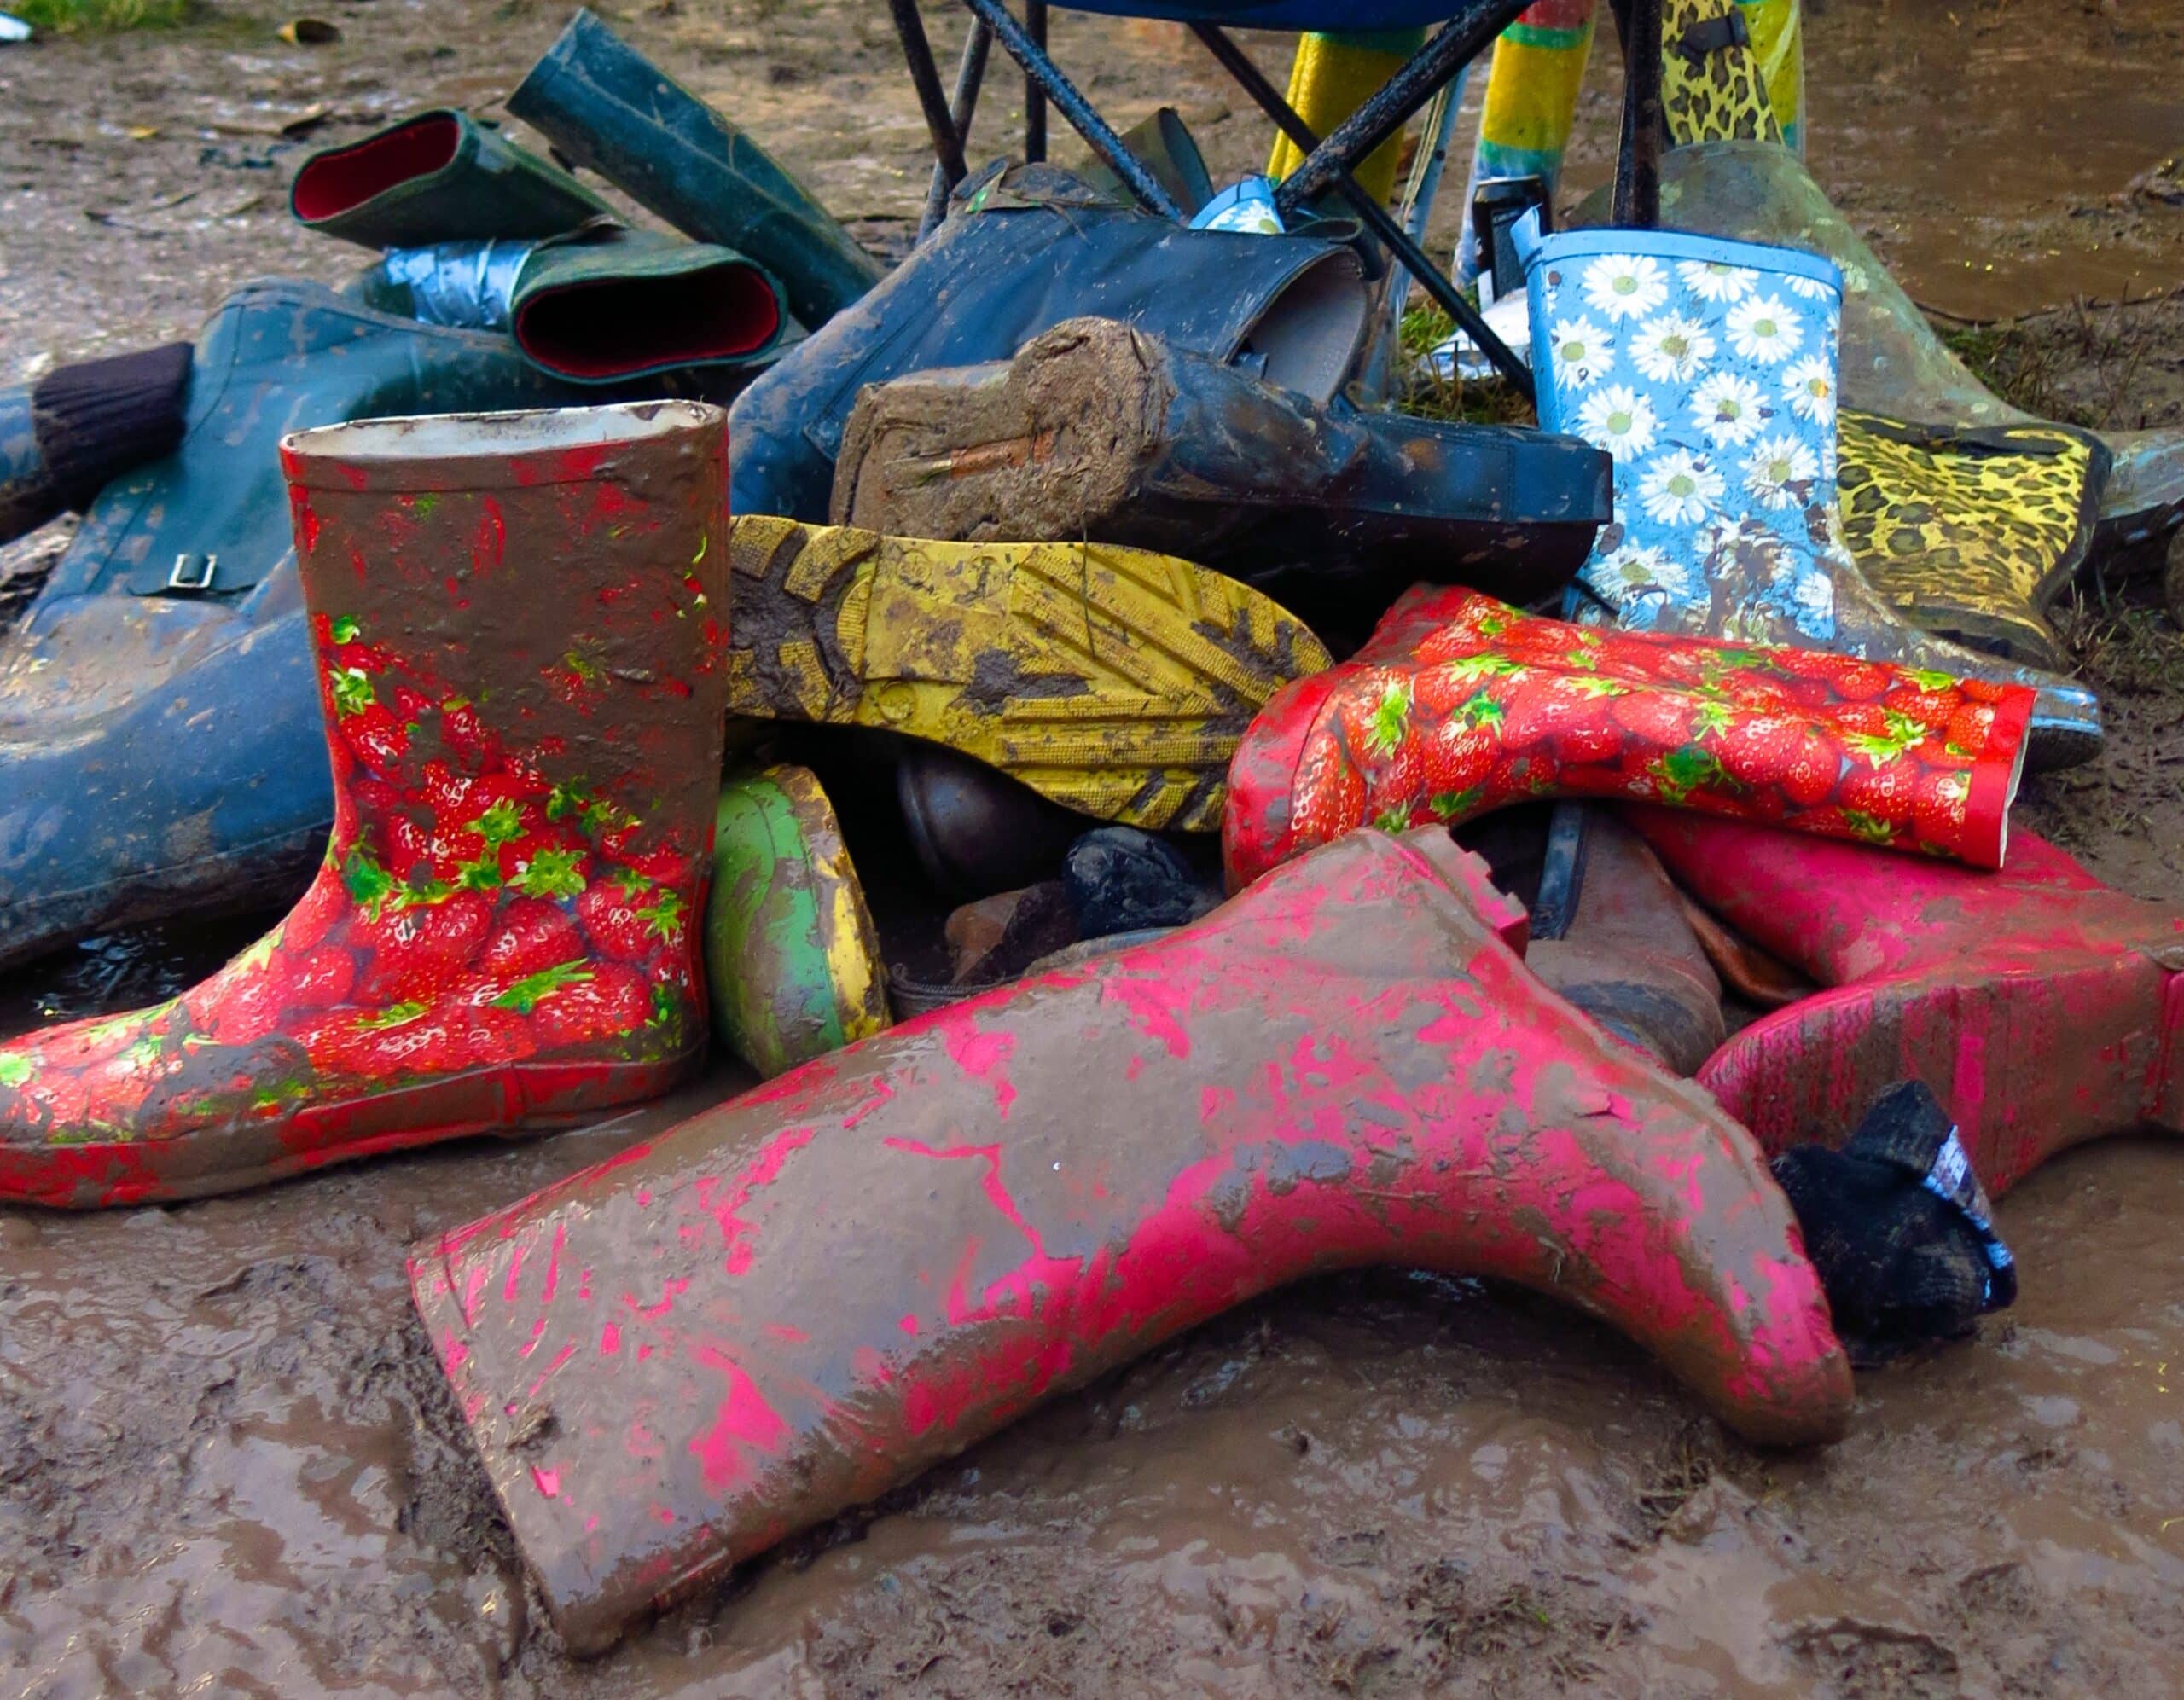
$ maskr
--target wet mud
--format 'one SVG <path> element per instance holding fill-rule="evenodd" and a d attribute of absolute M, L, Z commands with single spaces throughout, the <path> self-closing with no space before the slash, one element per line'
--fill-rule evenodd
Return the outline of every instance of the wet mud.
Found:
<path fill-rule="evenodd" d="M 719 1074 L 676 1099 L 592 1129 L 390 1159 L 227 1200 L 97 1216 L 0 1215 L 0 1689 L 36 1694 L 979 1695 L 1509 1693 L 2054 1695 L 2178 1691 L 2184 1674 L 2184 1155 L 2155 1139 L 2117 1139 L 2064 1154 L 2011 1192 L 1997 1215 L 2024 1267 L 2020 1303 L 1968 1344 L 1861 1378 L 1850 1435 L 1825 1452 L 1770 1454 L 1737 1443 L 1611 1331 L 1517 1290 L 1388 1272 L 1291 1287 L 1206 1325 L 742 1572 L 596 1662 L 570 1660 L 532 1595 L 408 1297 L 404 1250 L 657 1132 L 742 1083 Z M 509 88 L 564 20 L 545 0 L 340 4 L 346 41 L 313 52 L 276 43 L 271 9 L 234 3 L 183 33 L 0 54 L 0 378 L 190 331 L 228 287 L 265 270 L 339 279 L 363 257 L 287 227 L 279 193 L 304 149 L 434 101 L 484 101 Z M 2171 78 L 2184 14 L 2177 0 L 2037 9 L 1833 0 L 1812 20 L 1813 159 L 1823 182 L 1923 301 L 1967 313 L 2175 287 L 2184 213 L 2137 179 L 2184 137 Z M 883 251 L 900 248 L 924 191 L 918 122 L 880 7 L 682 3 L 613 22 L 752 127 Z M 2122 626 L 2095 603 L 2072 630 L 2106 693 L 2111 741 L 2095 765 L 2030 781 L 2018 818 L 2135 894 L 2184 902 L 2184 673 L 2174 629 L 2137 607 Z M 2039 321 L 2028 350 L 2053 393 L 2109 422 L 2135 426 L 2184 392 L 2184 316 L 2156 309 Z M 1061 16 L 1056 38 L 1125 121 L 1167 100 L 1182 107 L 1222 175 L 1263 160 L 1265 129 L 1166 32 Z M 0 986 L 0 1031 L 166 996 L 254 934 L 255 922 L 103 941 Z M 1604 176 L 1609 97 L 1596 86 L 1582 116 L 1573 189 Z M 1956 30 L 1914 61 L 1886 62 L 1883 17 Z M 320 102 L 331 112 L 305 143 L 261 129 Z M 0 554 L 0 606 L 10 572 L 55 546 L 58 527 Z"/>

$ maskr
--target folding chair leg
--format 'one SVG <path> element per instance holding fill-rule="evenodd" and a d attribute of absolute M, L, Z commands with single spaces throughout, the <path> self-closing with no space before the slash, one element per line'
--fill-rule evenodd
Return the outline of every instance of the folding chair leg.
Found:
<path fill-rule="evenodd" d="M 1179 223 L 1188 223 L 1188 215 L 1133 154 L 1119 135 L 1102 118 L 998 0 L 964 0 L 970 9 L 990 28 L 996 39 L 1025 72 L 1025 75 L 1147 210 Z M 898 16 L 907 9 L 915 24 L 915 0 L 890 0 Z M 932 65 L 929 49 L 924 57 L 928 73 Z M 922 24 L 917 24 L 917 38 L 923 41 Z M 932 87 L 937 98 L 939 87 L 935 75 Z M 906 51 L 909 35 L 904 31 Z"/>
<path fill-rule="evenodd" d="M 974 19 L 966 37 L 950 108 L 951 127 L 961 146 L 967 146 L 991 44 L 991 32 L 983 21 Z M 944 168 L 936 162 L 917 238 L 921 243 L 943 222 L 948 198 L 955 185 L 948 180 Z"/>
<path fill-rule="evenodd" d="M 1339 192 L 1395 261 L 1402 264 L 1521 394 L 1530 400 L 1536 395 L 1531 370 L 1484 321 L 1478 311 L 1399 226 L 1391 213 L 1357 183 L 1346 167 L 1338 161 L 1323 181 Z M 1333 152 L 1332 143 L 1322 143 L 1247 56 L 1217 26 L 1197 22 L 1189 26 L 1200 40 L 1277 125 L 1309 156 L 1298 176 Z M 1490 43 L 1501 26 L 1497 25 L 1484 37 Z M 1519 11 L 1527 0 L 1513 0 Z"/>
<path fill-rule="evenodd" d="M 1662 99 L 1662 0 L 1622 0 L 1616 9 L 1624 51 L 1625 94 L 1611 217 L 1618 227 L 1647 229 L 1657 228 L 1659 222 L 1659 163 L 1666 126 Z"/>
<path fill-rule="evenodd" d="M 892 14 L 928 128 L 937 160 L 950 189 L 967 175 L 961 139 L 943 91 L 925 29 L 915 0 L 890 0 Z"/>
<path fill-rule="evenodd" d="M 1048 138 L 1046 97 L 1036 81 L 1027 73 L 1025 78 L 1025 158 L 1028 163 L 1039 163 L 1046 160 Z M 1048 7 L 1046 0 L 1025 0 L 1025 30 L 1031 43 L 1044 55 L 1048 44 Z"/>

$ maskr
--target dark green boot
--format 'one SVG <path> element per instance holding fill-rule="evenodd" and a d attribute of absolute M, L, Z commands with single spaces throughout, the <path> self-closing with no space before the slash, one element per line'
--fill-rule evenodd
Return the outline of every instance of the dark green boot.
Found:
<path fill-rule="evenodd" d="M 879 281 L 882 270 L 838 222 L 758 144 L 619 39 L 593 13 L 582 9 L 507 102 L 507 110 L 543 132 L 565 156 L 604 177 L 689 236 L 750 256 L 781 281 L 790 310 L 805 325 L 815 329 Z M 472 229 L 457 234 L 476 236 L 497 233 Z"/>
<path fill-rule="evenodd" d="M 777 286 L 762 268 L 733 251 L 643 231 L 606 226 L 533 243 L 473 241 L 392 250 L 358 281 L 359 298 L 377 309 L 454 328 L 510 331 L 525 357 L 543 371 L 568 381 L 602 385 L 672 370 L 706 368 L 754 368 L 770 363 L 784 343 L 802 334 L 782 306 Z"/>
<path fill-rule="evenodd" d="M 174 449 L 183 435 L 184 397 L 191 367 L 191 345 L 177 344 L 55 368 L 32 384 L 0 391 L 0 543 L 26 533 L 61 512 L 81 507 L 113 478 Z"/>
<path fill-rule="evenodd" d="M 420 246 L 460 240 L 544 238 L 569 231 L 612 210 L 568 174 L 460 112 L 435 108 L 351 145 L 320 151 L 305 162 L 291 187 L 291 211 L 305 226 L 373 248 Z"/>

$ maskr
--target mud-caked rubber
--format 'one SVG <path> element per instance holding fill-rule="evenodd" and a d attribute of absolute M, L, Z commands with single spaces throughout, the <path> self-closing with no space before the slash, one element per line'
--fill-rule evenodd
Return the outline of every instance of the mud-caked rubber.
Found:
<path fill-rule="evenodd" d="M 1152 829 L 1213 830 L 1221 820 L 1228 763 L 1245 728 L 1279 687 L 1330 665 L 1327 652 L 1302 623 L 1250 588 L 1183 560 L 1127 548 L 1084 543 L 957 544 L 890 537 L 854 528 L 812 526 L 767 515 L 731 521 L 729 713 L 892 730 L 946 745 L 1011 775 L 1046 797 L 1085 815 Z"/>

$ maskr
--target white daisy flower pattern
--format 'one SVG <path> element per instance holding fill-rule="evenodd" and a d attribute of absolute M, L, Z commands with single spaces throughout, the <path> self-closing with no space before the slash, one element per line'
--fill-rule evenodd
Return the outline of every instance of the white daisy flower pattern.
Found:
<path fill-rule="evenodd" d="M 1647 322 L 1632 336 L 1629 345 L 1632 361 L 1643 375 L 1654 382 L 1688 383 L 1716 353 L 1717 345 L 1714 335 L 1700 320 L 1670 312 Z"/>
<path fill-rule="evenodd" d="M 1788 589 L 1793 619 L 1800 630 L 1809 635 L 1824 639 L 1833 639 L 1836 628 L 1835 586 L 1827 573 L 1815 567 L 1794 575 Z"/>
<path fill-rule="evenodd" d="M 1615 322 L 1641 318 L 1657 310 L 1667 299 L 1668 276 L 1660 262 L 1648 256 L 1607 255 L 1595 259 L 1586 268 L 1583 287 L 1587 304 L 1595 311 Z"/>
<path fill-rule="evenodd" d="M 1739 357 L 1767 364 L 1779 363 L 1795 353 L 1803 339 L 1803 324 L 1794 311 L 1777 295 L 1757 295 L 1737 303 L 1728 313 L 1724 325 L 1732 347 Z"/>
<path fill-rule="evenodd" d="M 1836 412 L 1835 375 L 1831 363 L 1815 354 L 1797 361 L 1786 367 L 1782 378 L 1783 391 L 1790 406 L 1798 417 L 1824 426 L 1833 423 Z"/>
<path fill-rule="evenodd" d="M 1652 402 L 1628 385 L 1609 385 L 1589 395 L 1577 412 L 1577 432 L 1596 447 L 1606 450 L 1618 461 L 1635 459 L 1651 449 L 1656 439 L 1659 423 Z"/>
<path fill-rule="evenodd" d="M 1588 388 L 1605 375 L 1613 364 L 1615 350 L 1612 339 L 1589 318 L 1557 320 L 1551 328 L 1551 343 L 1556 381 L 1580 388 Z"/>
<path fill-rule="evenodd" d="M 1595 592 L 1620 609 L 1642 596 L 1657 595 L 1673 604 L 1693 601 L 1698 591 L 1696 577 L 1688 565 L 1657 546 L 1629 544 L 1610 553 L 1587 568 L 1586 578 Z"/>
<path fill-rule="evenodd" d="M 1752 270 L 1716 261 L 1687 260 L 1678 263 L 1677 274 L 1685 288 L 1701 301 L 1711 303 L 1733 302 L 1743 299 L 1757 287 L 1759 276 Z"/>
<path fill-rule="evenodd" d="M 1786 276 L 1784 281 L 1789 289 L 1802 299 L 1811 300 L 1823 300 L 1836 293 L 1834 286 L 1826 280 L 1793 273 Z"/>
<path fill-rule="evenodd" d="M 1780 509 L 1803 504 L 1809 491 L 1798 486 L 1809 486 L 1820 475 L 1819 458 L 1812 448 L 1793 434 L 1781 433 L 1757 443 L 1745 465 L 1744 488 L 1763 508 Z"/>
<path fill-rule="evenodd" d="M 1740 446 L 1749 440 L 1763 427 L 1765 403 L 1763 392 L 1755 381 L 1735 372 L 1716 371 L 1702 379 L 1691 391 L 1689 410 L 1692 423 L 1717 448 Z"/>
<path fill-rule="evenodd" d="M 1671 449 L 1650 461 L 1639 479 L 1637 496 L 1645 513 L 1658 525 L 1694 525 L 1717 506 L 1726 489 L 1722 475 L 1702 456 L 1683 449 Z"/>

